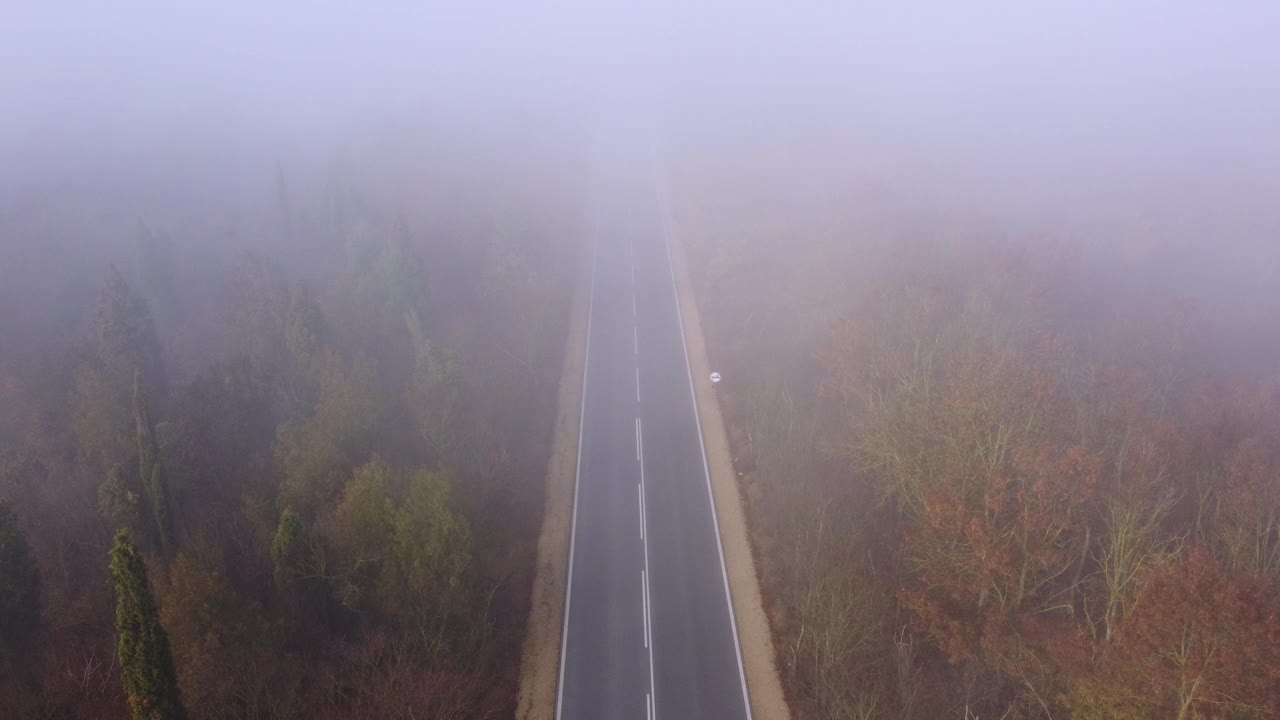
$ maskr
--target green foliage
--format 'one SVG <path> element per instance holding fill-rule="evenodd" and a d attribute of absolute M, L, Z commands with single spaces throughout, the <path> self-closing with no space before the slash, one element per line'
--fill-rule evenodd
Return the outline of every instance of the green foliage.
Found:
<path fill-rule="evenodd" d="M 115 466 L 108 474 L 107 479 L 98 488 L 98 508 L 101 515 L 112 527 L 141 531 L 142 505 L 143 499 L 138 479 L 133 473 L 126 472 L 119 466 Z"/>
<path fill-rule="evenodd" d="M 356 610 L 368 609 L 371 592 L 380 579 L 385 561 L 392 550 L 395 528 L 391 491 L 395 478 L 394 470 L 382 460 L 376 459 L 357 468 L 340 501 L 326 520 L 325 531 L 341 574 L 335 578 L 335 594 L 344 607 Z"/>
<path fill-rule="evenodd" d="M 465 593 L 464 575 L 472 560 L 472 539 L 470 525 L 457 508 L 453 497 L 451 479 L 446 473 L 421 469 L 414 472 L 409 482 L 408 495 L 396 517 L 394 552 L 392 560 L 395 597 L 403 608 L 421 605 L 456 609 Z"/>
<path fill-rule="evenodd" d="M 337 497 L 351 468 L 367 457 L 385 409 L 374 371 L 362 357 L 348 363 L 335 351 L 323 351 L 313 360 L 309 375 L 310 385 L 314 399 L 309 414 L 279 426 L 274 454 L 285 475 L 280 494 L 284 503 L 310 515 Z"/>
<path fill-rule="evenodd" d="M 0 501 L 0 661 L 5 661 L 21 672 L 29 670 L 34 663 L 41 623 L 42 582 L 39 568 L 34 558 L 25 533 L 7 502 Z"/>
<path fill-rule="evenodd" d="M 82 367 L 76 372 L 72 403 L 71 428 L 81 460 L 101 472 L 132 457 L 136 447 L 136 436 L 131 430 L 131 410 L 127 383 L 116 383 L 103 371 L 90 367 Z"/>
<path fill-rule="evenodd" d="M 135 371 L 134 376 L 133 395 L 138 452 L 139 470 L 139 476 L 145 483 L 149 482 L 154 468 L 159 461 L 159 451 L 156 439 L 154 426 L 151 420 L 146 396 L 142 385 L 140 372 Z"/>
<path fill-rule="evenodd" d="M 137 432 L 140 484 L 146 491 L 154 525 L 155 536 L 161 548 L 167 551 L 173 539 L 170 498 L 167 480 L 160 457 L 155 428 L 150 417 L 146 394 L 142 386 L 140 373 L 135 373 L 134 393 L 135 420 Z"/>
<path fill-rule="evenodd" d="M 155 524 L 155 528 L 162 550 L 167 552 L 173 541 L 173 534 L 168 483 L 161 463 L 157 463 L 153 466 L 148 486 L 151 497 L 152 513 Z"/>
<path fill-rule="evenodd" d="M 301 517 L 291 509 L 286 508 L 282 514 L 271 544 L 271 554 L 274 571 L 274 577 L 278 587 L 285 588 L 295 579 L 306 545 L 306 532 Z"/>
<path fill-rule="evenodd" d="M 193 708 L 236 708 L 238 689 L 255 684 L 246 680 L 245 674 L 256 672 L 255 667 L 270 666 L 273 632 L 260 606 L 236 592 L 223 571 L 209 568 L 185 552 L 178 552 L 170 569 L 161 618 L 170 638 L 179 673 L 179 683 L 182 696 Z M 227 681 L 234 678 L 239 682 L 234 684 Z"/>
<path fill-rule="evenodd" d="M 167 634 L 162 626 L 149 583 L 146 566 L 138 550 L 130 540 L 127 531 L 122 530 L 116 537 L 110 556 L 109 570 L 117 596 L 116 626 L 119 634 L 119 658 L 121 679 L 126 697 L 135 720 L 180 720 L 186 716 L 181 700 Z"/>

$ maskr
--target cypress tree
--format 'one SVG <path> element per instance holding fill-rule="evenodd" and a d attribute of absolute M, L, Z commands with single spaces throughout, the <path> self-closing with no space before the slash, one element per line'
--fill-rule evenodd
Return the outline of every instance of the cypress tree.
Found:
<path fill-rule="evenodd" d="M 154 426 L 150 418 L 147 400 L 140 373 L 135 371 L 134 384 L 134 399 L 139 461 L 139 483 L 147 494 L 151 507 L 155 530 L 161 549 L 167 551 L 172 537 L 171 519 L 167 479 L 160 461 Z"/>
<path fill-rule="evenodd" d="M 149 585 L 147 570 L 142 558 L 125 530 L 120 530 L 110 553 L 109 569 L 118 598 L 116 618 L 119 641 L 118 651 L 123 686 L 134 720 L 184 720 L 186 716 L 180 700 L 177 680 L 167 636 L 161 624 Z"/>

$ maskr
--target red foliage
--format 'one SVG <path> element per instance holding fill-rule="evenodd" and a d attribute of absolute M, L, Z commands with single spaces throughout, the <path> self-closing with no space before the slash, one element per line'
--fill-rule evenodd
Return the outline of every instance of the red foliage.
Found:
<path fill-rule="evenodd" d="M 1204 548 L 1196 547 L 1181 562 L 1166 565 L 1153 574 L 1142 591 L 1136 610 L 1120 625 L 1118 644 L 1105 667 L 1113 676 L 1129 684 L 1134 691 L 1153 699 L 1164 712 L 1161 717 L 1180 717 L 1189 709 L 1204 717 L 1227 717 L 1234 708 L 1251 707 L 1273 716 L 1280 711 L 1280 597 L 1274 582 L 1243 573 L 1230 573 Z"/>
<path fill-rule="evenodd" d="M 1057 608 L 1059 617 L 1070 610 L 1074 571 L 1083 557 L 1083 509 L 1097 492 L 1103 459 L 1077 446 L 1058 453 L 1049 445 L 1014 450 L 1009 475 L 979 474 L 976 492 L 965 493 L 965 483 L 944 481 L 926 501 L 920 524 L 907 535 L 906 550 L 918 570 L 914 582 L 902 590 L 904 601 L 952 661 L 1007 654 L 1010 634 L 1021 638 L 1057 634 L 1046 630 L 1047 612 Z"/>

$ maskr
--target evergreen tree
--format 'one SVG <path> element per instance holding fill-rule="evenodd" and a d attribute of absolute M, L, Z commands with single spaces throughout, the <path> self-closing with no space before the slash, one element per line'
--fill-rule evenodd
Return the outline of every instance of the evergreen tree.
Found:
<path fill-rule="evenodd" d="M 127 531 L 122 530 L 117 535 L 110 556 L 109 568 L 117 595 L 117 629 L 119 636 L 119 659 L 123 686 L 134 720 L 182 720 L 186 715 L 180 700 L 176 674 L 167 636 L 160 622 L 159 615 L 149 586 L 147 570 L 140 553 L 130 540 Z"/>
<path fill-rule="evenodd" d="M 0 500 L 0 661 L 7 661 L 19 672 L 29 671 L 34 663 L 37 633 L 40 626 L 42 585 L 38 566 L 33 557 L 25 532 L 19 525 L 16 517 L 6 502 Z"/>
<path fill-rule="evenodd" d="M 132 289 L 113 265 L 106 283 L 99 295 L 96 316 L 99 358 L 106 373 L 113 382 L 127 383 L 130 376 L 139 371 L 147 390 L 153 394 L 163 394 L 167 386 L 163 365 L 161 347 L 149 305 L 146 300 Z"/>
<path fill-rule="evenodd" d="M 140 484 L 148 495 L 158 540 L 162 549 L 167 550 L 172 538 L 171 518 L 167 480 L 159 455 L 159 450 L 155 435 L 155 428 L 150 417 L 146 395 L 143 387 L 140 373 L 135 373 L 134 388 L 135 417 L 137 430 Z"/>

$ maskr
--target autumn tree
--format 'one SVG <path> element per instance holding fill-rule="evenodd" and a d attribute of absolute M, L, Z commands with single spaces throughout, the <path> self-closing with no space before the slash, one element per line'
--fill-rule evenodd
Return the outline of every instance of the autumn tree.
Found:
<path fill-rule="evenodd" d="M 262 679 L 252 678 L 252 674 L 271 667 L 274 633 L 260 605 L 241 595 L 232 585 L 223 569 L 210 567 L 186 552 L 179 551 L 172 564 L 160 618 L 169 637 L 178 670 L 178 682 L 183 700 L 194 708 L 229 710 L 248 706 L 251 711 L 256 699 L 248 696 L 248 690 L 260 688 Z"/>
<path fill-rule="evenodd" d="M 1098 673 L 1077 683 L 1068 701 L 1074 716 L 1081 719 L 1165 717 L 1186 720 L 1197 718 L 1269 718 L 1280 712 L 1280 598 L 1273 583 L 1225 568 L 1204 547 L 1195 547 L 1180 561 L 1166 563 L 1150 575 L 1131 614 L 1119 625 L 1117 642 L 1107 653 Z"/>
<path fill-rule="evenodd" d="M 117 597 L 116 625 L 119 636 L 118 651 L 121 677 L 126 697 L 135 720 L 180 720 L 186 716 L 182 703 L 167 635 L 162 625 L 149 583 L 147 569 L 141 555 L 123 529 L 116 537 L 110 556 L 109 569 Z"/>

